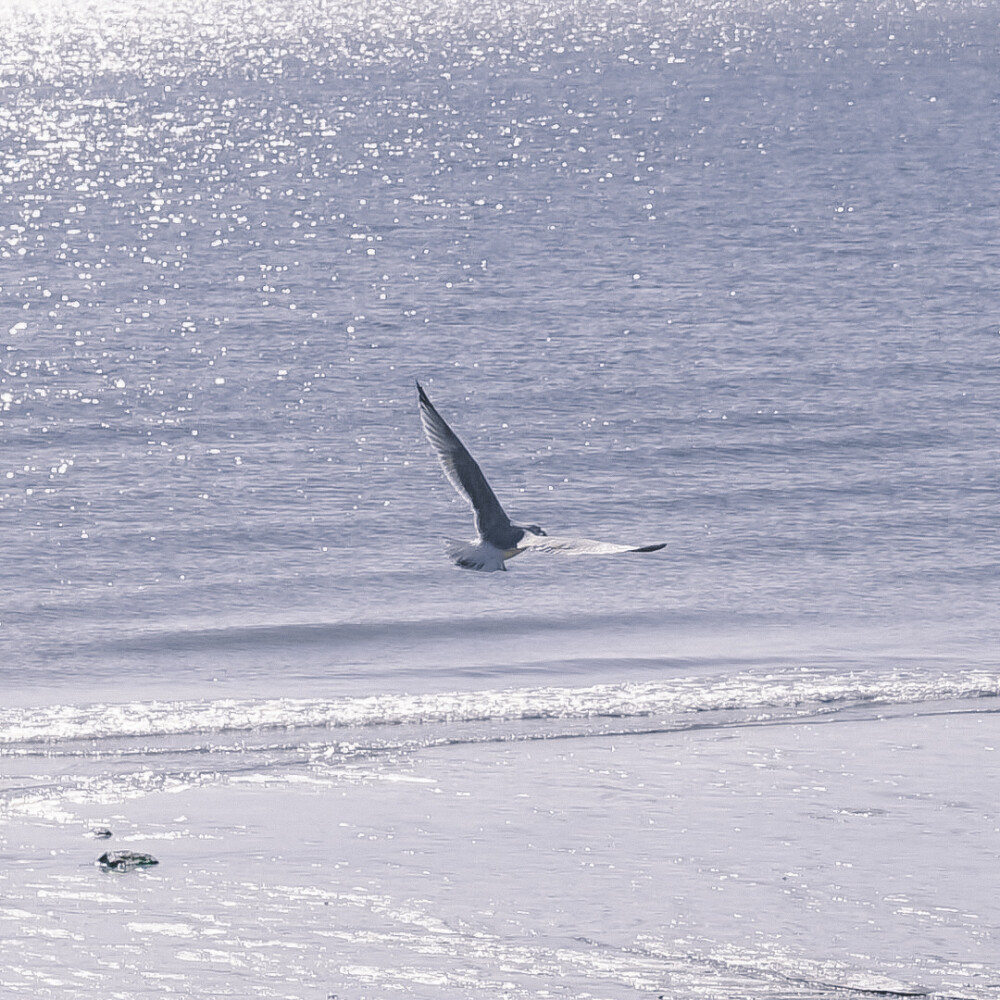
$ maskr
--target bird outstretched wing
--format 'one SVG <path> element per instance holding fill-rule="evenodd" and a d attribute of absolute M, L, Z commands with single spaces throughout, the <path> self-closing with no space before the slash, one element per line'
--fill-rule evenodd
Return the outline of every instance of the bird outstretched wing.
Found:
<path fill-rule="evenodd" d="M 454 432 L 433 406 L 419 382 L 417 386 L 419 397 L 421 422 L 428 440 L 434 449 L 447 477 L 458 493 L 470 503 L 474 510 L 477 529 L 481 537 L 488 539 L 496 534 L 510 529 L 510 520 L 488 483 L 479 466 Z"/>
<path fill-rule="evenodd" d="M 648 552 L 657 551 L 665 547 L 666 543 L 637 546 L 589 539 L 554 536 L 540 536 L 527 532 L 518 544 L 520 548 L 535 551 L 541 551 L 571 555 L 603 555 L 633 552 Z"/>

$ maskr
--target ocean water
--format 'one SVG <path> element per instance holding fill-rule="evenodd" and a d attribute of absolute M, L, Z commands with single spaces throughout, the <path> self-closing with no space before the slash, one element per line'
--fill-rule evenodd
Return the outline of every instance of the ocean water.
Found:
<path fill-rule="evenodd" d="M 975 0 L 467 3 L 9 1 L 0 10 L 0 989 L 4 997 L 624 998 L 810 1000 L 869 993 L 1000 998 L 998 492 L 1000 388 L 1000 7 Z M 472 450 L 513 519 L 558 533 L 667 545 L 660 553 L 593 559 L 526 553 L 492 575 L 452 567 L 444 545 L 472 535 L 471 513 L 446 482 L 419 428 L 415 378 Z M 105 849 L 151 852 L 159 865 L 120 873 L 95 864 Z"/>

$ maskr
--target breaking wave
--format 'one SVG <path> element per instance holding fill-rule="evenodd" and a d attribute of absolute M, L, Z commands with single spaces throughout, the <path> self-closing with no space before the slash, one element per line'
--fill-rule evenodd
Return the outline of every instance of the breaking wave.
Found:
<path fill-rule="evenodd" d="M 804 668 L 778 673 L 742 673 L 713 677 L 673 677 L 669 680 L 574 687 L 552 686 L 420 694 L 389 694 L 366 697 L 189 700 L 63 705 L 0 710 L 0 745 L 130 737 L 159 737 L 315 729 L 352 730 L 351 738 L 365 742 L 363 731 L 383 727 L 561 720 L 637 720 L 654 718 L 681 728 L 731 722 L 734 712 L 745 722 L 819 717 L 859 706 L 896 706 L 1000 697 L 1000 676 L 980 669 L 935 674 L 898 670 L 888 674 L 836 673 Z"/>

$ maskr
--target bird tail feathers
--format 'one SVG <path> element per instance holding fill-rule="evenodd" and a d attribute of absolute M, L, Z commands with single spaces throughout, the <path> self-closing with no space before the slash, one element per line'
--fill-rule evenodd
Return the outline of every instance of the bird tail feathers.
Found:
<path fill-rule="evenodd" d="M 466 542 L 452 541 L 446 544 L 446 551 L 455 564 L 463 568 L 485 571 L 505 570 L 503 553 L 499 549 L 481 542 Z"/>

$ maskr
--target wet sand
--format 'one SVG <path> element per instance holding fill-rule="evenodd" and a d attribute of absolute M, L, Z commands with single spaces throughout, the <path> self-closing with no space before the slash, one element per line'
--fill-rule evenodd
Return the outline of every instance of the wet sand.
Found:
<path fill-rule="evenodd" d="M 926 708 L 881 719 L 876 713 L 838 721 L 623 736 L 461 744 L 346 762 L 335 752 L 309 764 L 184 773 L 127 800 L 73 801 L 73 795 L 12 808 L 4 823 L 0 921 L 6 995 L 39 997 L 192 996 L 326 997 L 437 996 L 670 996 L 824 996 L 833 988 L 939 991 L 949 996 L 988 997 L 997 979 L 997 897 L 993 863 L 998 814 L 996 715 L 988 712 L 934 714 Z M 108 848 L 149 852 L 159 866 L 125 873 L 103 871 L 93 862 Z M 89 835 L 103 825 L 114 831 L 110 842 Z M 128 766 L 155 768 L 140 756 Z"/>

